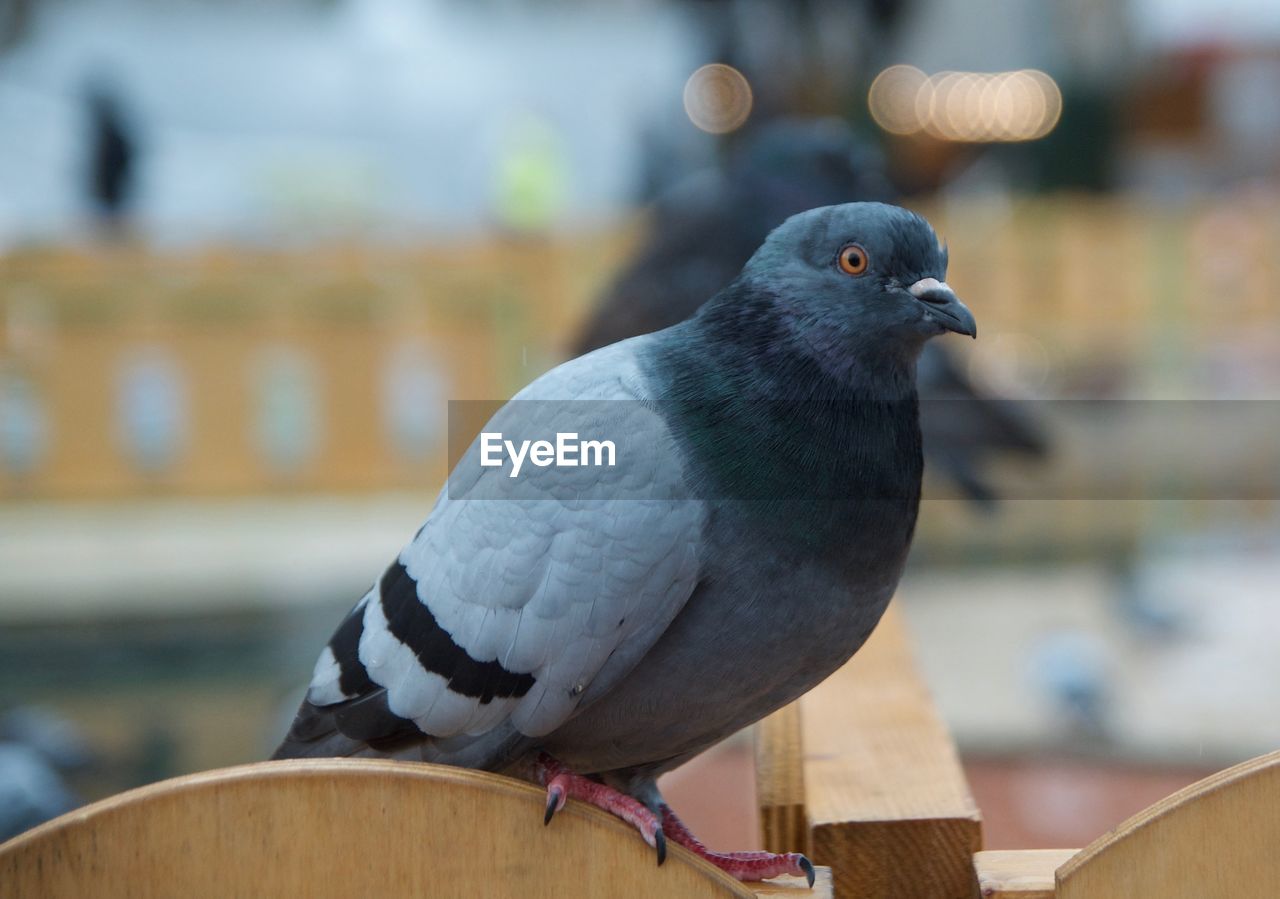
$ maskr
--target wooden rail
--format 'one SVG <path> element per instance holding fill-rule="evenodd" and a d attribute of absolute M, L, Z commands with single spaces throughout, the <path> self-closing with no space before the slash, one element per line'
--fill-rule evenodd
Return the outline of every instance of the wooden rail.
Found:
<path fill-rule="evenodd" d="M 1056 896 L 1060 899 L 1225 899 L 1280 896 L 1280 752 L 1273 752 L 1217 773 L 1168 796 L 1096 840 L 1056 870 Z"/>
<path fill-rule="evenodd" d="M 984 899 L 1053 899 L 1055 892 L 1055 871 L 1076 854 L 1077 850 L 1004 850 L 977 852 L 974 857 L 974 865 L 980 896 Z"/>
<path fill-rule="evenodd" d="M 992 899 L 1233 899 L 1280 896 L 1280 779 L 1280 752 L 1273 752 L 1217 773 L 1176 792 L 1135 815 L 1082 850 L 1046 850 L 978 852 L 973 859 L 980 895 Z"/>
<path fill-rule="evenodd" d="M 548 828 L 543 825 L 544 790 L 497 775 L 433 765 L 366 760 L 316 760 L 261 763 L 178 778 L 124 793 L 51 821 L 0 846 L 0 895 L 7 897 L 142 899 L 177 896 L 217 899 L 230 896 L 377 897 L 604 897 L 830 897 L 830 875 L 822 870 L 812 892 L 802 878 L 788 878 L 755 887 L 741 884 L 679 847 L 670 847 L 666 864 L 658 868 L 652 851 L 629 826 L 608 814 L 572 800 Z"/>
<path fill-rule="evenodd" d="M 1280 750 L 1218 773 L 1157 802 L 1082 850 L 980 851 L 980 819 L 950 739 L 912 665 L 902 620 L 892 608 L 867 644 L 850 663 L 801 700 L 761 723 L 757 731 L 757 777 L 763 830 L 768 848 L 805 846 L 815 861 L 832 867 L 838 897 L 927 897 L 933 899 L 1226 899 L 1280 896 Z"/>
<path fill-rule="evenodd" d="M 1280 751 L 1208 777 L 1143 811 L 1083 850 L 980 851 L 980 820 L 950 741 L 911 664 L 901 619 L 892 610 L 862 653 L 824 684 L 762 724 L 758 733 L 760 812 L 769 849 L 805 849 L 822 867 L 813 893 L 797 878 L 746 887 L 676 846 L 662 869 L 631 828 L 604 812 L 572 802 L 550 828 L 541 825 L 544 793 L 532 785 L 489 774 L 426 764 L 365 760 L 321 760 L 262 763 L 183 777 L 125 793 L 61 817 L 0 846 L 0 897 L 125 897 L 265 895 L 348 896 L 760 896 L 958 899 L 1228 899 L 1280 895 Z"/>
<path fill-rule="evenodd" d="M 981 848 L 981 819 L 949 735 L 912 663 L 904 626 L 897 609 L 891 608 L 868 642 L 846 666 L 798 702 L 763 722 L 758 732 L 758 789 L 765 846 L 778 852 L 804 845 L 816 863 L 833 867 L 837 895 L 854 897 L 945 897 L 969 895 L 973 881 L 973 854 Z"/>

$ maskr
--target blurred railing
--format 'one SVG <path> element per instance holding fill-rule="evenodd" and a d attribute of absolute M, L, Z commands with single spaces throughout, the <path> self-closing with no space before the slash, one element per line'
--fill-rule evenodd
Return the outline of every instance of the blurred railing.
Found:
<path fill-rule="evenodd" d="M 446 400 L 503 398 L 554 362 L 565 337 L 632 244 L 633 228 L 551 242 L 497 240 L 481 245 L 398 251 L 345 247 L 292 253 L 213 249 L 189 256 L 65 249 L 16 252 L 0 260 L 0 497 L 65 497 L 369 490 L 436 485 L 445 475 Z M 1191 353 L 1273 340 L 1280 315 L 1280 201 L 1255 197 L 1217 206 L 1153 207 L 1127 199 L 1062 199 L 959 203 L 925 209 L 952 250 L 949 280 L 978 310 L 983 335 L 974 362 L 1037 389 L 1087 395 L 1199 387 Z"/>
<path fill-rule="evenodd" d="M 1041 342 L 1052 369 L 1102 358 L 1127 358 L 1160 378 L 1177 374 L 1187 348 L 1239 340 L 1280 323 L 1280 297 L 1273 288 L 1280 269 L 1280 198 L 1244 194 L 1198 205 L 1162 206 L 1131 199 L 1065 198 L 1014 201 L 1011 205 L 958 203 L 924 211 L 949 244 L 951 263 L 948 279 L 980 308 L 984 335 L 1026 334 Z"/>
<path fill-rule="evenodd" d="M 558 340 L 625 247 L 621 235 L 559 244 L 508 242 L 401 252 L 348 248 L 292 253 L 214 250 L 191 256 L 151 256 L 141 252 L 56 250 L 13 254 L 0 263 L 0 496 L 62 497 L 364 490 L 438 484 L 444 476 L 448 400 L 505 397 L 555 361 Z"/>
<path fill-rule="evenodd" d="M 1280 196 L 1244 190 L 1195 203 L 1164 205 L 1128 198 L 1059 197 L 998 203 L 977 200 L 921 209 L 949 244 L 949 281 L 977 309 L 981 338 L 970 352 L 974 372 L 1055 399 L 1280 399 L 1280 295 L 1273 287 L 1280 272 Z M 1268 492 L 1221 502 L 1156 483 L 1142 455 L 1150 439 L 1131 432 L 1122 404 L 1115 404 L 1108 425 L 1067 435 L 1054 419 L 1060 403 L 1035 408 L 1049 419 L 1052 455 L 1041 471 L 1011 466 L 1011 483 L 1027 486 L 1031 476 L 1055 482 L 1050 493 L 1024 490 L 1019 495 L 1046 497 L 1005 503 L 997 516 L 974 515 L 955 502 L 933 503 L 922 517 L 916 558 L 982 560 L 1010 554 L 1036 560 L 1126 553 L 1134 542 L 1186 531 L 1275 520 L 1276 506 Z M 1175 443 L 1199 462 L 1172 474 L 1195 482 L 1219 464 L 1268 475 L 1258 482 L 1272 482 L 1277 463 L 1274 441 L 1228 433 L 1179 434 Z M 1115 492 L 1099 492 L 1101 472 Z M 1076 500 L 1071 484 L 1087 482 Z"/>

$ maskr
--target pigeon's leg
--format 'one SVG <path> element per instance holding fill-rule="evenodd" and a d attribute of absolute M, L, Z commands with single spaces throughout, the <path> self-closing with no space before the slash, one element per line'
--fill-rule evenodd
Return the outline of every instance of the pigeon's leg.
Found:
<path fill-rule="evenodd" d="M 815 875 L 814 866 L 803 854 L 795 853 L 779 854 L 761 851 L 731 852 L 713 852 L 694 836 L 668 805 L 663 803 L 659 806 L 662 817 L 662 830 L 675 842 L 742 881 L 757 881 L 783 875 L 805 876 L 810 887 L 814 885 Z"/>
<path fill-rule="evenodd" d="M 538 782 L 547 787 L 547 802 L 544 824 L 549 824 L 554 814 L 562 808 L 568 798 L 578 799 L 609 812 L 637 828 L 647 844 L 656 849 L 659 866 L 666 860 L 666 844 L 661 823 L 656 814 L 636 799 L 598 781 L 573 773 L 549 755 L 541 753 L 535 763 L 534 771 Z"/>

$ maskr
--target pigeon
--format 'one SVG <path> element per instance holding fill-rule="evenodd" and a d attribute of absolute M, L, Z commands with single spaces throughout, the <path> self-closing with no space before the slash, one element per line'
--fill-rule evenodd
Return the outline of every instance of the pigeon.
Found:
<path fill-rule="evenodd" d="M 883 171 L 883 161 L 841 121 L 827 118 L 812 120 L 784 119 L 771 123 L 731 155 L 724 168 L 700 171 L 659 196 L 654 205 L 647 240 L 623 269 L 569 348 L 575 356 L 630 337 L 666 328 L 691 316 L 700 305 L 733 280 L 770 231 L 788 217 L 812 207 L 853 200 L 888 202 L 894 193 Z"/>
<path fill-rule="evenodd" d="M 60 774 L 36 748 L 16 742 L 0 741 L 0 843 L 29 829 L 74 809 L 80 805 L 80 801 L 68 787 Z"/>
<path fill-rule="evenodd" d="M 705 300 L 731 281 L 768 232 L 790 215 L 815 206 L 854 200 L 892 202 L 895 198 L 882 157 L 843 122 L 833 119 L 781 119 L 765 125 L 730 158 L 724 170 L 699 173 L 670 190 L 655 203 L 648 238 L 608 289 L 569 348 L 576 356 L 632 336 L 659 330 L 690 317 Z M 917 376 L 926 457 L 975 507 L 985 511 L 995 507 L 997 493 L 982 475 L 983 461 L 1001 453 L 1040 459 L 1050 451 L 1047 433 L 1026 402 L 993 396 L 973 382 L 958 359 L 943 346 L 934 343 L 923 351 Z"/>
<path fill-rule="evenodd" d="M 628 339 L 566 362 L 532 382 L 498 411 L 459 460 L 421 529 L 343 621 L 319 655 L 306 698 L 275 757 L 370 756 L 426 761 L 506 773 L 546 786 L 548 823 L 570 797 L 600 806 L 634 825 L 662 862 L 669 838 L 744 881 L 814 873 L 802 854 L 707 850 L 663 800 L 657 777 L 800 696 L 846 662 L 871 634 L 899 583 L 916 522 L 923 467 L 914 364 L 927 339 L 950 332 L 976 337 L 975 318 L 945 282 L 947 255 L 924 218 L 889 204 L 855 203 L 805 211 L 774 229 L 736 278 L 688 320 L 663 331 Z M 530 416 L 558 434 L 617 438 L 616 458 L 517 470 L 516 459 L 536 458 L 511 444 L 498 465 L 485 454 Z"/>
<path fill-rule="evenodd" d="M 90 202 L 109 231 L 118 231 L 122 226 L 132 197 L 138 147 L 127 117 L 115 93 L 104 84 L 96 82 L 89 87 L 86 98 L 89 138 L 87 184 Z"/>
<path fill-rule="evenodd" d="M 78 807 L 82 802 L 67 783 L 65 774 L 90 767 L 96 760 L 83 734 L 69 721 L 51 709 L 40 706 L 21 706 L 0 714 L 0 843 L 26 830 Z"/>

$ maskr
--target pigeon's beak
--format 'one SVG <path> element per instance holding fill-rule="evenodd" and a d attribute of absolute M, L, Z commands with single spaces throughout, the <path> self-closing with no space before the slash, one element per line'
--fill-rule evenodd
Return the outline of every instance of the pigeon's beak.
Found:
<path fill-rule="evenodd" d="M 928 307 L 928 314 L 950 331 L 976 338 L 976 322 L 971 312 L 959 299 L 948 285 L 933 278 L 924 278 L 911 285 L 908 290 L 914 297 Z"/>

